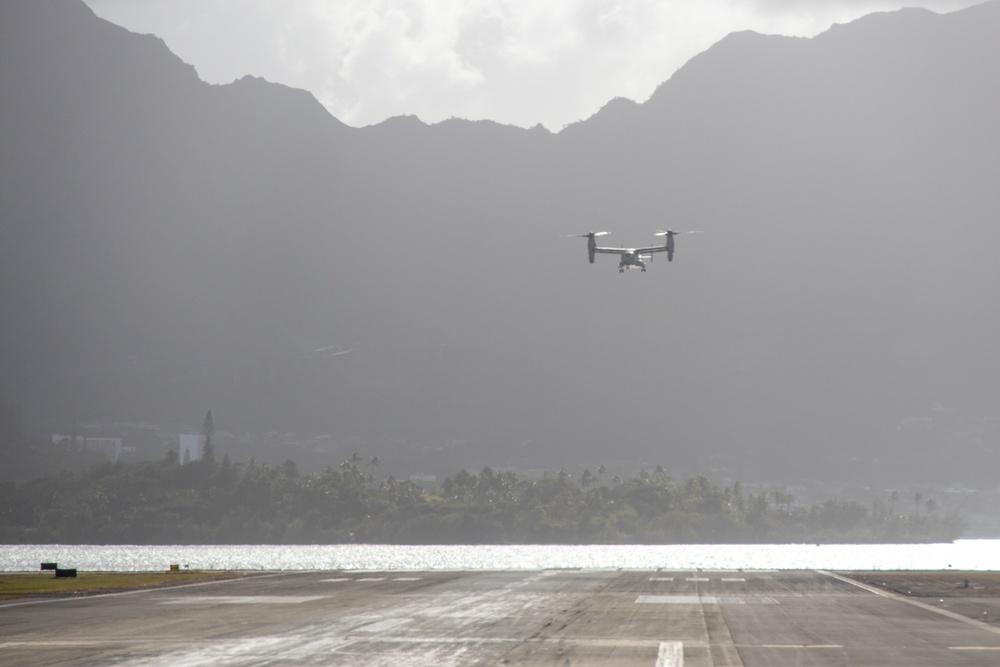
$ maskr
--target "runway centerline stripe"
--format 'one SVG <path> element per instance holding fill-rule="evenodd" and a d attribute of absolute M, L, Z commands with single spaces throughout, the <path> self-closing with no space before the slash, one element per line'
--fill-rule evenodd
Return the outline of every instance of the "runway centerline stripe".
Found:
<path fill-rule="evenodd" d="M 661 642 L 659 645 L 658 656 L 654 667 L 683 667 L 683 643 L 678 641 L 671 641 L 667 642 Z"/>

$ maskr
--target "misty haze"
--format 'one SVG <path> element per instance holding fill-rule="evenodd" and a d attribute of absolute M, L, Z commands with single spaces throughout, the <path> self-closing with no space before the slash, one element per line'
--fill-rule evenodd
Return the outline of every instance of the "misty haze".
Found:
<path fill-rule="evenodd" d="M 616 98 L 591 117 L 556 132 L 455 119 L 428 126 L 410 115 L 355 129 L 333 117 L 308 93 L 248 76 L 228 85 L 207 85 L 155 36 L 135 34 L 96 17 L 82 1 L 4 2 L 0 12 L 0 412 L 8 445 L 63 436 L 121 438 L 121 461 L 160 460 L 214 416 L 214 457 L 279 466 L 292 459 L 301 474 L 353 462 L 363 476 L 409 478 L 461 492 L 460 469 L 512 471 L 521 479 L 554 470 L 596 485 L 658 469 L 679 481 L 703 473 L 716 484 L 788 489 L 803 501 L 846 493 L 865 504 L 877 499 L 924 513 L 928 496 L 994 530 L 1000 420 L 1000 261 L 1000 187 L 1000 1 L 944 15 L 918 9 L 874 14 L 807 39 L 735 32 L 689 61 L 642 103 Z M 639 247 L 663 243 L 653 232 L 665 229 L 702 231 L 677 237 L 672 262 L 659 253 L 645 271 L 617 272 L 618 256 L 587 257 L 587 239 L 564 237 L 608 230 L 601 245 Z"/>

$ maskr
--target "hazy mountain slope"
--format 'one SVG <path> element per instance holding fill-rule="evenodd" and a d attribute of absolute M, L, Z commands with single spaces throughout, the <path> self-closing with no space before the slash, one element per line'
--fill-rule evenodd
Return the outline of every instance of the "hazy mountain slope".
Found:
<path fill-rule="evenodd" d="M 642 105 L 620 100 L 559 134 L 457 120 L 428 127 L 412 117 L 355 130 L 330 117 L 309 94 L 250 78 L 225 86 L 208 86 L 153 37 L 134 35 L 98 19 L 79 1 L 6 3 L 0 10 L 0 212 L 0 318 L 4 391 L 37 424 L 43 419 L 197 420 L 209 406 L 226 429 L 318 431 L 391 460 L 391 443 L 455 443 L 452 460 L 467 465 L 531 458 L 562 467 L 628 460 L 684 466 L 726 465 L 734 474 L 933 475 L 971 479 L 996 460 L 989 429 L 1000 394 L 1000 362 L 991 342 L 999 323 L 995 174 L 1000 173 L 998 2 L 943 16 L 917 10 L 874 15 L 806 40 L 737 32 L 690 61 Z M 559 235 L 609 228 L 608 243 L 645 244 L 662 227 L 705 230 L 679 239 L 674 263 L 658 258 L 647 273 L 618 276 L 612 256 L 587 265 L 584 241 Z M 975 427 L 912 429 L 937 404 L 954 410 Z"/>
<path fill-rule="evenodd" d="M 894 422 L 936 403 L 987 410 L 997 391 L 997 362 L 986 339 L 999 323 L 993 295 L 998 276 L 991 249 L 997 244 L 997 190 L 983 186 L 984 175 L 998 173 L 997 135 L 991 127 L 1000 89 L 989 70 L 997 55 L 989 26 L 996 26 L 998 5 L 991 4 L 944 17 L 917 11 L 872 16 L 808 40 L 739 33 L 727 38 L 686 65 L 644 105 L 612 110 L 630 114 L 604 133 L 588 128 L 589 121 L 572 129 L 581 144 L 622 145 L 619 160 L 648 160 L 644 172 L 661 176 L 660 184 L 635 189 L 639 196 L 661 197 L 668 212 L 696 227 L 711 227 L 711 234 L 691 242 L 711 247 L 698 260 L 700 298 L 711 295 L 714 310 L 699 317 L 705 332 L 724 331 L 712 360 L 701 360 L 701 369 L 723 364 L 746 371 L 726 375 L 718 394 L 731 396 L 726 424 L 746 434 L 774 433 L 768 449 L 795 458 L 815 441 L 855 456 L 914 443 L 898 443 Z M 924 443 L 908 466 L 932 466 L 934 457 L 961 460 L 948 446 Z M 744 390 L 735 378 L 749 374 Z"/>

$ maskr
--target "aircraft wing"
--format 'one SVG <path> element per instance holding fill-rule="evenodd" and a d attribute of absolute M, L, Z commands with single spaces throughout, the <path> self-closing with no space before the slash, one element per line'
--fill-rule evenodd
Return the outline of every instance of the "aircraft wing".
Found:
<path fill-rule="evenodd" d="M 626 248 L 612 247 L 595 247 L 594 251 L 598 253 L 602 253 L 615 254 L 622 255 L 633 251 L 633 249 Z"/>
<path fill-rule="evenodd" d="M 663 252 L 667 251 L 667 245 L 657 245 L 659 246 L 654 246 L 638 248 L 634 249 L 634 252 L 638 255 L 646 255 L 657 252 Z"/>

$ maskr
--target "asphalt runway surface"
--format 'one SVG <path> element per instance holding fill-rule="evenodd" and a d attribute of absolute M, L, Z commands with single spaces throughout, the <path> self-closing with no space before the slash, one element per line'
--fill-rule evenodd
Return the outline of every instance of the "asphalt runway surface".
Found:
<path fill-rule="evenodd" d="M 7 667 L 50 665 L 213 666 L 289 665 L 412 666 L 442 667 L 476 665 L 596 665 L 612 667 L 790 666 L 794 665 L 902 667 L 1000 664 L 1000 627 L 951 611 L 947 602 L 919 602 L 859 585 L 829 573 L 805 571 L 694 572 L 577 570 L 540 571 L 383 573 L 355 572 L 303 572 L 266 574 L 240 579 L 96 596 L 0 602 L 0 665 Z"/>

